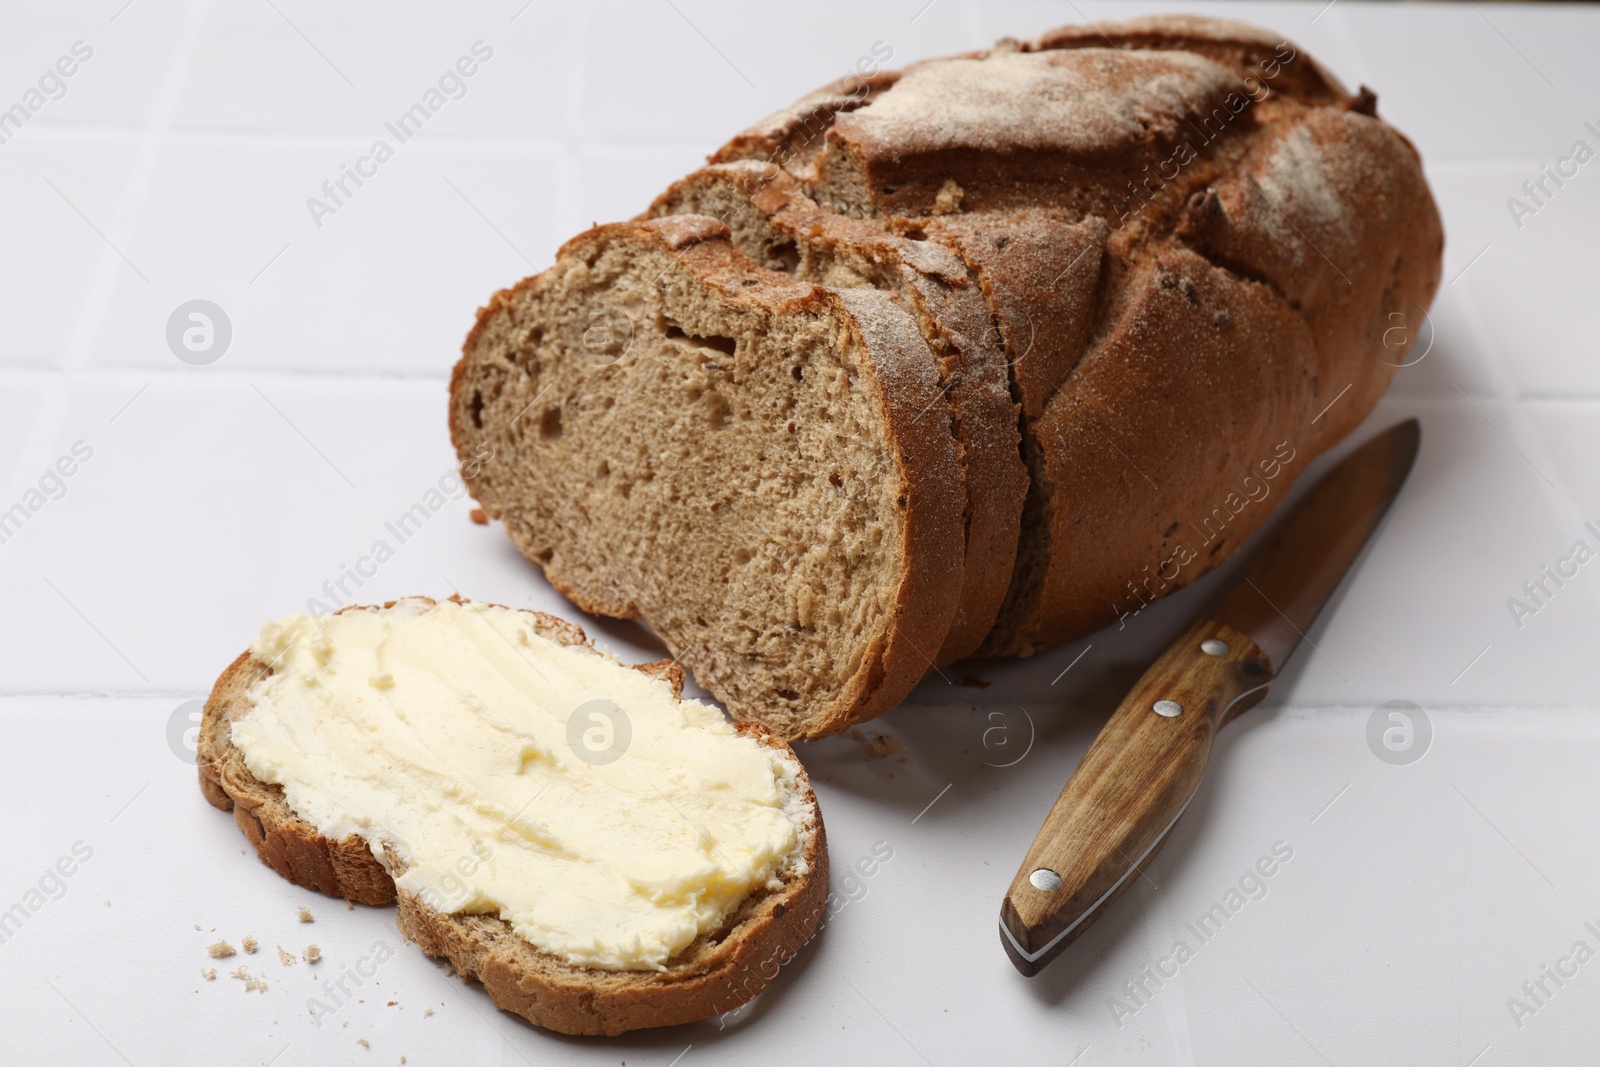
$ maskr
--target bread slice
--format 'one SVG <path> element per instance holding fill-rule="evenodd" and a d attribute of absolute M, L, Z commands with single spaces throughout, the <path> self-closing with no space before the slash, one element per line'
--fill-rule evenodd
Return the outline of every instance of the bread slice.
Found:
<path fill-rule="evenodd" d="M 961 603 L 965 483 L 937 364 L 913 315 L 874 289 L 819 287 L 759 267 L 733 247 L 726 224 L 689 215 L 594 228 L 565 245 L 552 269 L 497 294 L 479 314 L 451 381 L 450 424 L 466 482 L 488 515 L 503 520 L 512 539 L 564 595 L 595 614 L 642 618 L 736 719 L 762 721 L 786 740 L 830 734 L 895 707 L 934 663 Z"/>
<path fill-rule="evenodd" d="M 1011 580 L 1029 477 L 1019 449 L 1018 413 L 1005 356 L 978 282 L 962 259 L 943 244 L 895 233 L 873 221 L 847 217 L 817 206 L 786 171 L 771 163 L 748 161 L 710 166 L 672 185 L 650 208 L 651 217 L 690 214 L 713 216 L 729 225 L 734 245 L 754 262 L 806 282 L 839 287 L 869 287 L 885 292 L 915 317 L 938 363 L 951 421 L 960 447 L 966 479 L 965 539 L 962 593 L 956 616 L 936 659 L 941 664 L 971 655 L 991 630 Z"/>
<path fill-rule="evenodd" d="M 575 966 L 539 950 L 514 933 L 509 923 L 493 915 L 449 914 L 433 909 L 414 893 L 396 891 L 394 877 L 405 872 L 404 863 L 390 850 L 381 862 L 360 835 L 330 841 L 288 807 L 281 786 L 256 779 L 231 737 L 232 724 L 250 711 L 249 689 L 274 669 L 246 652 L 232 663 L 217 682 L 205 706 L 198 741 L 199 782 L 207 801 L 231 814 L 266 864 L 297 885 L 364 904 L 398 903 L 398 926 L 430 956 L 447 959 L 459 973 L 482 983 L 496 1005 L 542 1027 L 564 1033 L 614 1035 L 628 1030 L 684 1023 L 728 1011 L 755 996 L 816 931 L 828 890 L 828 861 L 822 818 L 804 769 L 787 745 L 757 724 L 739 724 L 736 729 L 778 752 L 785 768 L 784 791 L 807 811 L 794 852 L 779 871 L 781 889 L 757 889 L 715 932 L 699 937 L 660 971 L 612 971 Z M 530 630 L 563 646 L 590 648 L 580 628 L 543 613 L 525 612 Z M 666 661 L 635 668 L 665 678 L 681 692 L 682 670 Z M 344 611 L 378 610 L 355 606 Z"/>

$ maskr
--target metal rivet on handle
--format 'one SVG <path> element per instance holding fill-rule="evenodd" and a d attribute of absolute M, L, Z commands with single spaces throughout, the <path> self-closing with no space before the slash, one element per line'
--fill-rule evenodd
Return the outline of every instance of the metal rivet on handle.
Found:
<path fill-rule="evenodd" d="M 1033 871 L 1029 877 L 1029 882 L 1036 888 L 1047 891 L 1057 890 L 1062 884 L 1062 878 L 1055 872 L 1046 868 L 1040 868 Z"/>
<path fill-rule="evenodd" d="M 1172 700 L 1165 699 L 1156 701 L 1151 707 L 1155 713 L 1164 717 L 1176 717 L 1182 714 L 1183 708 L 1178 702 Z"/>
<path fill-rule="evenodd" d="M 1200 647 L 1202 651 L 1209 655 L 1218 657 L 1226 655 L 1229 650 L 1228 643 L 1219 639 L 1214 638 L 1205 640 L 1201 643 Z"/>

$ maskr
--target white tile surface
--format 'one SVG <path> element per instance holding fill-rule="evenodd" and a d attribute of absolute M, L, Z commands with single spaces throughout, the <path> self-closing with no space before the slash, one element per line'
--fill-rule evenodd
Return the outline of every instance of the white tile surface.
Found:
<path fill-rule="evenodd" d="M 1429 317 L 1433 343 L 1355 440 L 1413 413 L 1426 428 L 1418 469 L 1381 534 L 1268 701 L 1223 734 L 1208 782 L 1141 885 L 1042 977 L 1021 980 L 999 952 L 994 912 L 1023 848 L 1111 706 L 1226 575 L 1213 576 L 1114 629 L 1021 662 L 956 664 L 870 729 L 895 735 L 904 752 L 874 761 L 847 737 L 801 747 L 826 813 L 836 888 L 855 897 L 755 1006 L 735 1019 L 596 1043 L 552 1037 L 503 1014 L 399 941 L 388 912 L 316 900 L 261 868 L 227 817 L 202 804 L 182 754 L 183 712 L 267 618 L 322 601 L 455 592 L 564 614 L 630 662 L 659 656 L 660 643 L 635 624 L 589 619 L 557 597 L 496 528 L 471 525 L 468 499 L 451 499 L 404 543 L 387 524 L 452 474 L 443 385 L 473 311 L 492 291 L 550 262 L 558 245 L 586 224 L 629 216 L 737 129 L 840 72 L 882 40 L 900 62 L 1051 27 L 1175 6 L 926 0 L 788 10 L 692 0 L 583 6 L 515 1 L 438 6 L 105 2 L 13 11 L 0 52 L 15 97 L 74 39 L 92 41 L 96 57 L 0 153 L 9 238 L 0 249 L 0 509 L 20 500 L 77 441 L 94 450 L 0 549 L 0 806 L 12 814 L 0 869 L 1 913 L 80 841 L 94 853 L 0 950 L 6 1053 L 22 1062 L 120 1063 L 297 1062 L 888 1063 L 1401 1063 L 1445 1066 L 1587 1062 L 1600 1035 L 1593 962 L 1518 1028 L 1506 1001 L 1580 938 L 1600 949 L 1600 834 L 1594 830 L 1600 571 L 1587 565 L 1517 625 L 1506 602 L 1600 523 L 1600 389 L 1590 251 L 1600 237 L 1600 166 L 1589 164 L 1518 229 L 1504 202 L 1596 122 L 1595 9 L 1564 5 L 1176 4 L 1260 22 L 1297 41 L 1349 82 L 1377 88 L 1382 110 L 1421 146 L 1447 224 L 1446 283 Z M 480 38 L 495 56 L 319 228 L 305 205 Z M 1123 989 L 1279 840 L 1295 858 L 1146 1005 Z M 235 959 L 269 975 L 268 993 L 199 977 L 207 942 L 248 935 L 293 949 L 315 939 L 329 961 L 316 974 L 265 955 Z M 167 317 L 196 296 L 221 304 L 234 327 L 230 350 L 210 367 L 184 366 L 166 346 Z M 1389 767 L 1366 749 L 1368 717 L 1394 698 L 1424 706 L 1435 737 L 1420 763 Z M 316 983 L 382 939 L 398 950 L 357 1003 L 319 1030 L 306 1012 Z M 395 557 L 358 586 L 343 575 L 381 539 Z M 843 873 L 880 840 L 894 860 L 858 884 Z M 1111 997 L 1138 1009 L 1117 1025 Z"/>
<path fill-rule="evenodd" d="M 571 10 L 564 5 L 478 2 L 446 5 L 359 3 L 329 9 L 322 5 L 286 0 L 273 4 L 215 4 L 208 9 L 193 60 L 189 88 L 173 119 L 181 129 L 364 135 L 399 115 L 446 77 L 442 91 L 449 99 L 428 122 L 429 134 L 552 139 L 564 134 L 571 83 Z M 459 85 L 446 74 L 463 55 L 482 62 L 467 62 Z"/>
<path fill-rule="evenodd" d="M 153 0 L 124 8 L 127 0 L 84 0 L 50 5 L 17 5 L 7 12 L 7 32 L 0 40 L 0 65 L 9 73 L 5 84 L 6 107 L 21 99 L 29 88 L 39 88 L 48 101 L 35 109 L 27 125 L 34 128 L 143 127 L 150 119 L 194 13 L 189 5 Z M 53 70 L 60 82 L 46 76 Z"/>
<path fill-rule="evenodd" d="M 46 130 L 27 129 L 0 148 L 0 197 L 8 206 L 8 240 L 0 244 L 0 317 L 7 326 L 0 338 L 0 359 L 7 368 L 60 366 L 70 349 L 83 342 L 89 313 L 104 288 L 123 275 L 141 286 L 136 260 L 132 265 L 119 254 L 122 238 L 121 196 L 135 165 L 136 149 L 131 140 L 113 135 L 94 140 L 56 139 Z"/>
<path fill-rule="evenodd" d="M 560 200 L 563 166 L 559 153 L 542 147 L 446 148 L 421 141 L 396 145 L 395 155 L 359 188 L 347 181 L 351 196 L 315 219 L 306 201 L 329 203 L 320 187 L 366 156 L 372 142 L 344 137 L 313 144 L 266 138 L 184 138 L 167 143 L 158 160 L 140 222 L 126 241 L 127 253 L 150 280 L 120 276 L 91 352 L 96 364 L 170 369 L 175 362 L 165 343 L 166 320 L 176 306 L 193 298 L 209 299 L 223 307 L 233 324 L 233 342 L 217 369 L 444 376 L 479 305 L 495 289 L 548 265 L 563 234 L 545 205 Z"/>
<path fill-rule="evenodd" d="M 863 58 L 888 57 L 889 67 L 932 55 L 971 49 L 973 40 L 964 2 L 943 0 L 916 17 L 927 0 L 900 0 L 872 5 L 834 1 L 809 6 L 804 19 L 778 19 L 754 6 L 722 0 L 683 0 L 672 5 L 635 1 L 586 7 L 580 40 L 589 58 L 581 78 L 581 113 L 585 134 L 601 140 L 638 141 L 697 139 L 709 152 L 740 130 L 806 93 L 851 72 Z M 653 86 L 648 94 L 636 91 L 639 85 Z"/>
<path fill-rule="evenodd" d="M 1600 161 L 1577 167 L 1577 175 L 1558 188 L 1549 180 L 1535 212 L 1515 220 L 1506 203 L 1513 197 L 1531 206 L 1536 204 L 1520 186 L 1541 178 L 1541 164 L 1554 164 L 1580 138 L 1600 155 L 1600 137 L 1576 123 L 1542 155 L 1527 161 L 1440 165 L 1430 171 L 1446 221 L 1463 220 L 1449 227 L 1445 277 L 1450 289 L 1458 290 L 1482 324 L 1486 343 L 1498 351 L 1519 391 L 1526 396 L 1600 395 L 1600 366 L 1588 356 L 1582 339 L 1600 330 L 1600 309 L 1591 298 L 1585 277 L 1590 260 L 1586 252 L 1600 236 Z M 1597 108 L 1595 128 L 1600 131 L 1600 112 Z"/>

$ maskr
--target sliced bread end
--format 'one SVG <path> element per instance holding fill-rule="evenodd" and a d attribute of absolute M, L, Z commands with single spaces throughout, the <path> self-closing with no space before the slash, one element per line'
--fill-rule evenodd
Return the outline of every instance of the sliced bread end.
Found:
<path fill-rule="evenodd" d="M 727 226 L 709 217 L 686 215 L 598 227 L 565 245 L 555 267 L 497 295 L 480 313 L 452 381 L 451 428 L 466 482 L 488 515 L 503 519 L 514 542 L 567 598 L 597 614 L 643 618 L 735 719 L 760 721 L 788 740 L 832 734 L 897 706 L 932 664 L 958 611 L 962 586 L 964 475 L 943 400 L 938 366 L 915 320 L 885 293 L 804 284 L 757 265 L 732 246 Z"/>

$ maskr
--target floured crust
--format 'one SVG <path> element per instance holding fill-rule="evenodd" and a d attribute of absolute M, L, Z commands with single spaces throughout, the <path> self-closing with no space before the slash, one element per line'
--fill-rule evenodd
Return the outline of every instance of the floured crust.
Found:
<path fill-rule="evenodd" d="M 446 959 L 464 976 L 482 982 L 496 1005 L 545 1028 L 569 1034 L 613 1035 L 629 1030 L 690 1022 L 728 1011 L 755 996 L 816 931 L 828 890 L 828 860 L 821 814 L 803 767 L 786 744 L 758 724 L 736 724 L 736 729 L 775 750 L 782 758 L 790 800 L 807 811 L 795 853 L 780 873 L 783 889 L 755 891 L 715 934 L 699 937 L 661 972 L 607 971 L 575 966 L 538 950 L 515 934 L 509 923 L 494 916 L 446 914 L 430 908 L 412 893 L 397 893 L 393 878 L 359 835 L 330 841 L 288 807 L 281 787 L 255 778 L 231 738 L 231 724 L 249 711 L 248 689 L 273 671 L 246 651 L 223 672 L 206 703 L 198 740 L 199 785 L 208 802 L 232 815 L 265 863 L 294 884 L 372 906 L 398 902 L 397 922 L 403 934 L 430 955 Z M 562 645 L 589 647 L 581 628 L 540 612 L 524 612 L 535 632 Z M 666 660 L 634 668 L 669 680 L 681 696 L 682 670 Z M 391 854 L 390 863 L 400 872 L 404 867 Z"/>

